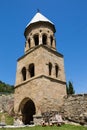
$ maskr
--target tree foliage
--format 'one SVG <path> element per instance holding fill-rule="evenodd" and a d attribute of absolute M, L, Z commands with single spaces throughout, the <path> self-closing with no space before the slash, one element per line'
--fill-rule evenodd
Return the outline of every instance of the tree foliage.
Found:
<path fill-rule="evenodd" d="M 1 81 L 0 82 L 0 93 L 13 93 L 14 91 L 14 86 L 12 85 L 7 84 Z"/>
<path fill-rule="evenodd" d="M 75 94 L 75 91 L 73 85 L 71 81 L 69 81 L 68 84 L 66 84 L 67 93 L 68 95 L 73 94 Z"/>

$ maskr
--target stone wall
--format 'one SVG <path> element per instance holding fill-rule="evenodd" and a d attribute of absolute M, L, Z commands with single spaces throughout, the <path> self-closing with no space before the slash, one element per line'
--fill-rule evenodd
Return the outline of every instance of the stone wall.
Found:
<path fill-rule="evenodd" d="M 65 100 L 64 104 L 61 111 L 65 118 L 65 119 L 69 119 L 68 120 L 82 124 L 87 124 L 87 94 L 77 94 L 79 95 L 74 95 L 66 97 Z"/>
<path fill-rule="evenodd" d="M 82 124 L 82 125 L 85 124 L 87 125 L 87 94 L 80 94 L 76 95 L 73 95 L 65 97 L 64 105 L 63 105 L 61 109 L 61 113 L 65 119 L 69 120 L 70 121 L 76 122 Z M 9 113 L 11 113 L 14 105 L 14 95 L 12 94 L 10 95 L 0 95 L 0 112 L 5 111 Z"/>
<path fill-rule="evenodd" d="M 14 95 L 12 94 L 7 95 L 3 94 L 1 94 L 0 97 L 0 112 L 9 112 L 7 113 L 12 114 L 13 109 L 14 105 Z"/>

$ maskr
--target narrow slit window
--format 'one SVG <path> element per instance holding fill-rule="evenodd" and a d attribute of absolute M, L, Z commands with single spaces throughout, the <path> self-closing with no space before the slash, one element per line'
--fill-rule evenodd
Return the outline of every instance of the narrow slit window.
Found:
<path fill-rule="evenodd" d="M 23 81 L 27 80 L 26 79 L 26 69 L 27 68 L 23 67 L 22 72 Z"/>
<path fill-rule="evenodd" d="M 34 35 L 34 38 L 35 46 L 39 45 L 39 36 L 38 35 Z"/>
<path fill-rule="evenodd" d="M 55 65 L 55 69 L 56 79 L 58 77 L 58 73 L 59 69 L 58 65 Z"/>
<path fill-rule="evenodd" d="M 28 42 L 29 48 L 31 48 L 31 44 L 30 39 L 29 37 Z"/>
<path fill-rule="evenodd" d="M 53 45 L 53 37 L 51 35 L 50 39 L 51 43 L 51 48 Z"/>
<path fill-rule="evenodd" d="M 47 38 L 46 34 L 43 34 L 42 41 L 44 46 L 45 45 L 47 44 Z"/>
<path fill-rule="evenodd" d="M 29 65 L 29 69 L 30 77 L 33 77 L 35 75 L 35 71 L 34 73 L 35 69 L 34 64 L 33 63 Z"/>
<path fill-rule="evenodd" d="M 53 64 L 49 63 L 49 75 L 53 74 L 52 73 L 52 65 Z"/>

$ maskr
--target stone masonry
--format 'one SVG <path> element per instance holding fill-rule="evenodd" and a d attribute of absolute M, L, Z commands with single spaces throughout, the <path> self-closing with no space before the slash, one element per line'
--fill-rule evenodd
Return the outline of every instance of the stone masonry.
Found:
<path fill-rule="evenodd" d="M 87 94 L 79 94 L 75 95 L 72 95 L 65 97 L 63 106 L 58 111 L 62 113 L 64 119 L 69 121 L 72 122 L 80 123 L 82 125 L 87 125 Z M 8 112 L 10 115 L 13 111 L 14 103 L 14 95 L 12 94 L 10 95 L 0 95 L 0 112 Z M 55 108 L 54 103 L 51 104 L 50 102 L 50 106 L 49 104 L 48 108 L 52 108 L 52 111 L 56 111 L 53 109 Z M 44 107 L 42 107 L 45 111 L 45 106 L 46 100 L 48 100 L 49 103 L 50 101 L 50 99 L 48 98 L 49 99 L 45 99 L 43 103 L 44 105 Z M 39 122 L 37 119 L 37 123 L 39 124 Z M 55 104 L 58 102 L 56 101 L 55 101 L 56 103 Z M 39 117 L 37 118 L 40 118 L 40 114 Z M 37 99 L 39 100 L 38 97 Z"/>
<path fill-rule="evenodd" d="M 12 114 L 14 109 L 14 94 L 10 94 L 6 95 L 2 94 L 0 96 L 0 112 L 3 113 L 1 112 L 6 112 L 10 114 Z"/>
<path fill-rule="evenodd" d="M 20 79 L 21 76 L 21 75 L 20 72 L 23 67 L 23 66 L 27 66 L 27 68 L 29 63 L 28 60 L 34 63 L 35 64 L 36 72 L 34 73 L 38 74 L 37 73 L 39 74 L 33 77 L 34 78 L 29 78 L 25 81 L 22 82 L 21 79 L 17 82 L 21 82 L 20 84 L 16 86 L 15 92 L 15 110 L 18 110 L 18 108 L 16 108 L 16 106 L 19 107 L 19 104 L 20 106 L 22 100 L 27 97 L 31 98 L 35 104 L 36 108 L 36 111 L 37 115 L 40 114 L 45 111 L 50 110 L 59 110 L 59 109 L 63 103 L 63 97 L 65 96 L 66 92 L 65 77 L 61 74 L 64 72 L 63 59 L 60 55 L 61 54 L 55 53 L 54 54 L 50 52 L 48 48 L 44 48 L 43 46 L 39 46 L 36 50 L 32 50 L 35 52 L 29 53 L 31 55 L 26 55 L 28 56 L 22 58 L 22 60 L 19 59 L 18 65 L 19 67 L 17 71 L 17 72 L 20 76 L 18 76 Z M 53 71 L 51 76 L 48 75 L 48 67 L 49 59 L 52 59 L 50 60 L 53 65 Z M 60 70 L 58 80 L 55 76 L 55 63 L 58 63 L 60 67 Z"/>
<path fill-rule="evenodd" d="M 76 122 L 82 124 L 82 125 L 86 124 L 87 126 L 87 94 L 80 94 L 76 95 L 72 95 L 65 98 L 64 104 L 61 110 L 61 112 L 64 116 L 64 118 L 69 120 L 70 121 Z"/>
<path fill-rule="evenodd" d="M 17 115 L 21 115 L 22 116 L 22 120 L 24 124 L 30 124 L 31 121 L 33 121 L 33 116 L 35 117 L 39 115 L 40 116 L 43 112 L 50 111 L 58 111 L 63 104 L 64 98 L 66 94 L 66 84 L 64 68 L 64 60 L 63 55 L 56 51 L 56 43 L 54 34 L 55 32 L 55 28 L 54 24 L 45 17 L 40 13 L 38 12 L 25 28 L 25 32 L 24 33 L 26 41 L 25 44 L 25 49 L 24 47 L 25 52 L 24 55 L 17 60 L 16 82 L 15 85 L 14 104 L 14 110 Z"/>

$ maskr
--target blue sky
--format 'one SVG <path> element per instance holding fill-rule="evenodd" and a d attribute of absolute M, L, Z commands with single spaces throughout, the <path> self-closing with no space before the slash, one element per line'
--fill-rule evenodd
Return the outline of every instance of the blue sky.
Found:
<path fill-rule="evenodd" d="M 16 72 L 17 59 L 23 55 L 24 53 L 25 38 L 24 37 L 24 30 L 26 26 L 28 23 L 36 13 L 38 8 L 39 9 L 41 13 L 54 23 L 56 28 L 56 32 L 55 37 L 56 35 L 57 50 L 64 55 L 64 63 L 65 67 L 66 81 L 68 82 L 69 80 L 72 81 L 74 88 L 76 93 L 87 93 L 87 0 L 0 0 L 0 80 L 9 84 L 15 84 Z"/>

